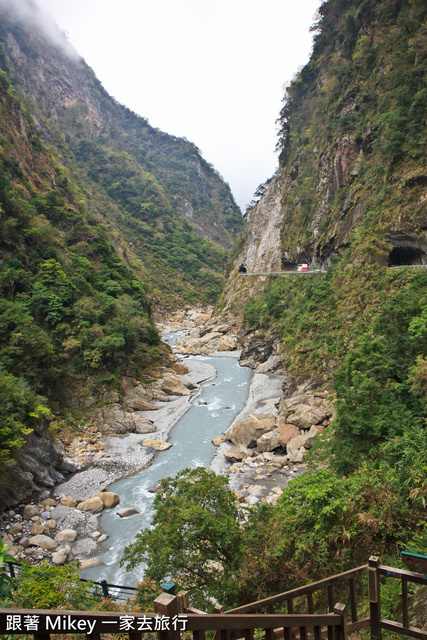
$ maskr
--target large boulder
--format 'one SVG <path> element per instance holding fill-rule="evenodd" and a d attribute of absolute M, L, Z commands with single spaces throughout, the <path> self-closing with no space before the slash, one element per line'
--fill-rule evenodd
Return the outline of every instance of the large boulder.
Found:
<path fill-rule="evenodd" d="M 138 411 L 154 411 L 160 409 L 157 406 L 147 401 L 142 401 L 135 399 L 130 398 L 125 400 L 124 404 L 129 408 Z"/>
<path fill-rule="evenodd" d="M 284 448 L 285 448 L 287 444 L 291 439 L 296 437 L 300 435 L 299 429 L 295 425 L 287 423 L 284 419 L 280 419 L 277 428 L 279 445 Z"/>
<path fill-rule="evenodd" d="M 23 528 L 23 527 L 22 523 L 17 523 L 11 525 L 8 531 L 9 534 L 13 536 L 17 535 L 17 534 L 22 532 Z"/>
<path fill-rule="evenodd" d="M 257 448 L 260 453 L 268 452 L 272 451 L 280 446 L 279 439 L 279 431 L 276 429 L 263 434 L 257 441 Z"/>
<path fill-rule="evenodd" d="M 104 508 L 113 508 L 120 503 L 120 499 L 119 495 L 113 492 L 106 491 L 102 491 L 93 495 L 92 497 L 98 497 L 102 500 Z"/>
<path fill-rule="evenodd" d="M 315 438 L 318 436 L 321 431 L 314 424 L 310 429 L 305 435 L 304 448 L 306 449 L 310 449 L 313 443 Z"/>
<path fill-rule="evenodd" d="M 213 331 L 206 334 L 199 338 L 199 342 L 202 346 L 207 344 L 212 341 L 222 337 L 222 333 L 215 331 Z"/>
<path fill-rule="evenodd" d="M 229 449 L 224 453 L 224 457 L 231 462 L 238 462 L 242 460 L 255 455 L 255 453 L 252 449 L 252 451 L 243 445 L 239 444 Z"/>
<path fill-rule="evenodd" d="M 52 563 L 57 566 L 59 566 L 64 565 L 70 555 L 71 550 L 69 546 L 68 545 L 63 548 L 62 548 L 55 552 L 52 556 Z"/>
<path fill-rule="evenodd" d="M 141 384 L 137 384 L 133 386 L 129 379 L 123 379 L 123 385 L 125 389 L 125 402 L 132 400 L 139 402 L 149 401 L 150 397 L 149 393 Z"/>
<path fill-rule="evenodd" d="M 72 507 L 76 507 L 77 505 L 77 501 L 71 497 L 69 496 L 65 496 L 60 499 L 61 504 L 65 506 Z"/>
<path fill-rule="evenodd" d="M 295 425 L 301 429 L 308 429 L 314 424 L 319 424 L 333 415 L 333 406 L 325 398 L 312 394 L 306 393 L 293 396 L 287 399 L 281 404 L 280 413 L 287 422 Z"/>
<path fill-rule="evenodd" d="M 189 371 L 188 367 L 184 364 L 180 362 L 176 362 L 171 367 L 174 372 L 179 375 L 185 375 L 189 373 Z"/>
<path fill-rule="evenodd" d="M 172 447 L 172 444 L 164 441 L 154 440 L 149 439 L 147 440 L 143 440 L 141 444 L 144 447 L 152 448 L 156 450 L 160 450 L 161 451 L 166 450 Z"/>
<path fill-rule="evenodd" d="M 298 405 L 310 405 L 310 401 L 312 400 L 313 396 L 309 394 L 298 394 L 286 399 L 281 405 L 281 410 L 284 414 L 288 415 L 294 412 Z"/>
<path fill-rule="evenodd" d="M 305 449 L 301 448 L 302 449 L 295 449 L 291 451 L 288 455 L 288 458 L 289 462 L 294 463 L 299 463 L 303 461 L 303 457 Z"/>
<path fill-rule="evenodd" d="M 33 536 L 37 535 L 42 534 L 46 531 L 46 527 L 44 525 L 38 524 L 36 524 L 31 527 L 31 533 Z"/>
<path fill-rule="evenodd" d="M 117 405 L 103 410 L 102 409 L 100 417 L 104 423 L 105 427 L 108 432 L 118 434 L 135 433 L 149 433 L 153 432 L 157 429 L 152 421 L 144 418 L 135 412 L 124 411 L 121 406 Z"/>
<path fill-rule="evenodd" d="M 152 433 L 156 431 L 156 427 L 153 421 L 138 415 L 133 415 L 133 419 L 135 427 L 134 428 L 134 432 L 140 434 Z"/>
<path fill-rule="evenodd" d="M 55 539 L 58 542 L 73 542 L 76 540 L 77 536 L 77 532 L 73 529 L 64 529 L 56 534 Z"/>
<path fill-rule="evenodd" d="M 103 561 L 97 558 L 93 557 L 85 561 L 80 564 L 80 569 L 87 569 L 103 565 L 105 564 Z"/>
<path fill-rule="evenodd" d="M 250 414 L 247 418 L 236 423 L 232 428 L 228 429 L 225 435 L 236 445 L 240 444 L 249 448 L 255 448 L 258 440 L 263 434 L 272 430 L 275 424 L 276 417 L 272 414 Z"/>
<path fill-rule="evenodd" d="M 33 546 L 38 546 L 45 550 L 52 550 L 57 547 L 57 543 L 53 539 L 48 536 L 40 534 L 33 536 L 29 539 L 29 544 Z"/>
<path fill-rule="evenodd" d="M 217 343 L 217 347 L 219 351 L 232 351 L 236 349 L 237 347 L 237 338 L 234 336 L 224 336 L 219 339 Z"/>
<path fill-rule="evenodd" d="M 191 394 L 190 390 L 182 383 L 176 375 L 172 374 L 165 374 L 163 380 L 160 385 L 160 389 L 165 393 L 169 395 L 186 396 Z"/>
<path fill-rule="evenodd" d="M 330 410 L 324 408 L 307 405 L 298 405 L 295 409 L 295 411 L 287 417 L 288 421 L 300 429 L 310 429 L 312 425 L 320 424 L 324 419 L 329 417 L 331 414 Z"/>
<path fill-rule="evenodd" d="M 33 516 L 37 515 L 39 511 L 35 505 L 30 504 L 25 506 L 23 513 L 23 518 L 26 520 L 30 520 Z"/>
<path fill-rule="evenodd" d="M 77 505 L 77 509 L 81 511 L 92 513 L 98 513 L 102 511 L 104 507 L 103 501 L 98 497 L 92 497 L 87 500 L 82 502 Z"/>
<path fill-rule="evenodd" d="M 290 440 L 287 444 L 286 448 L 287 452 L 288 455 L 295 451 L 297 451 L 302 447 L 303 447 L 306 440 L 306 436 L 304 435 L 298 435 Z"/>
<path fill-rule="evenodd" d="M 51 498 L 47 498 L 43 500 L 42 499 L 41 504 L 45 507 L 51 507 L 51 506 L 55 507 L 57 503 L 57 502 L 55 499 Z"/>

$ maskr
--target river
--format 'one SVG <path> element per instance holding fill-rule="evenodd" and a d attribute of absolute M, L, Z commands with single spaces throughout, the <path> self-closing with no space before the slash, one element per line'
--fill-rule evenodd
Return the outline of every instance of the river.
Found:
<path fill-rule="evenodd" d="M 233 420 L 244 407 L 248 394 L 249 383 L 253 373 L 251 369 L 240 367 L 237 358 L 226 357 L 196 356 L 190 359 L 205 362 L 214 366 L 217 373 L 215 379 L 204 383 L 201 394 L 194 399 L 190 408 L 172 429 L 168 440 L 173 446 L 170 450 L 157 452 L 151 465 L 135 475 L 123 479 L 111 485 L 108 489 L 120 495 L 121 503 L 117 508 L 103 511 L 100 523 L 108 538 L 104 545 L 107 550 L 102 553 L 97 552 L 95 556 L 104 562 L 106 566 L 100 566 L 84 571 L 84 577 L 96 580 L 104 579 L 111 583 L 118 584 L 133 585 L 143 578 L 143 566 L 128 573 L 119 564 L 124 547 L 132 541 L 137 533 L 150 524 L 153 513 L 154 490 L 161 478 L 175 475 L 183 468 L 210 465 L 216 450 L 211 440 L 226 430 Z M 124 506 L 130 506 L 138 510 L 138 514 L 122 519 L 117 514 L 118 509 Z M 173 344 L 173 335 L 167 340 Z"/>

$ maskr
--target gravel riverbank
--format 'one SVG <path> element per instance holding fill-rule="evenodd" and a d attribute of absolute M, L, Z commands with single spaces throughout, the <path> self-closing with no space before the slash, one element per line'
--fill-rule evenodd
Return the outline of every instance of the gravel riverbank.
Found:
<path fill-rule="evenodd" d="M 57 486 L 53 493 L 57 497 L 69 496 L 79 502 L 87 499 L 95 493 L 107 487 L 123 477 L 134 474 L 148 466 L 153 459 L 155 452 L 141 445 L 145 437 L 140 434 L 132 433 L 121 436 L 111 436 L 103 438 L 104 451 L 109 454 L 108 458 L 98 460 L 94 459 L 89 467 L 75 474 L 67 481 Z M 166 441 L 172 428 L 190 408 L 192 403 L 201 393 L 201 384 L 214 379 L 216 375 L 215 367 L 205 362 L 187 359 L 185 362 L 188 369 L 188 373 L 179 377 L 198 386 L 191 396 L 175 397 L 168 402 L 156 402 L 157 410 L 151 411 L 138 412 L 146 418 L 153 420 L 157 430 L 150 435 L 154 440 Z"/>

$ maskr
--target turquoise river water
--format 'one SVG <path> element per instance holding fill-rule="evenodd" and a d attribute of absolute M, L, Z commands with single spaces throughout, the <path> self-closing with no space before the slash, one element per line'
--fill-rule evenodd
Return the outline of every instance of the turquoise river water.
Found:
<path fill-rule="evenodd" d="M 106 566 L 99 566 L 84 572 L 84 577 L 96 580 L 104 579 L 113 584 L 134 585 L 142 578 L 144 569 L 142 566 L 128 573 L 119 564 L 124 547 L 132 541 L 137 533 L 150 524 L 153 512 L 154 489 L 162 478 L 173 476 L 185 467 L 210 466 L 216 449 L 211 440 L 226 430 L 236 416 L 243 408 L 247 399 L 249 384 L 252 374 L 252 369 L 239 366 L 238 359 L 231 357 L 194 356 L 195 358 L 216 367 L 217 375 L 214 380 L 204 383 L 202 393 L 195 398 L 191 407 L 171 430 L 168 441 L 173 445 L 170 450 L 157 452 L 151 465 L 133 476 L 125 478 L 113 484 L 108 489 L 120 495 L 121 503 L 116 509 L 104 511 L 100 520 L 102 528 L 109 537 L 103 545 L 109 549 L 102 553 L 96 553 L 96 557 L 104 562 Z M 138 514 L 122 519 L 117 514 L 117 510 L 124 506 L 130 506 L 138 510 Z M 199 404 L 200 399 L 207 404 Z"/>

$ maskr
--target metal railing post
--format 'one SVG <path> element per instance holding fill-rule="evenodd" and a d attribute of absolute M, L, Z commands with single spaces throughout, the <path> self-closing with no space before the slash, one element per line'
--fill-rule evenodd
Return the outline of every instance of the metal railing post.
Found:
<path fill-rule="evenodd" d="M 104 599 L 105 598 L 109 598 L 109 594 L 108 585 L 107 581 L 104 579 L 99 581 L 102 589 Z"/>

